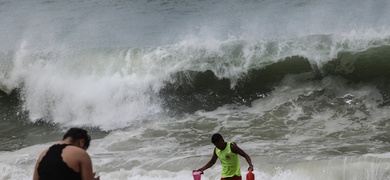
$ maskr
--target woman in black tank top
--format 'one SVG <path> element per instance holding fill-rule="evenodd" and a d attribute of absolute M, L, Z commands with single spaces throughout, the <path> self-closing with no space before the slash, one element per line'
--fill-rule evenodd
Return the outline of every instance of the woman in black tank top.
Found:
<path fill-rule="evenodd" d="M 88 134 L 86 130 L 79 128 L 70 128 L 63 137 L 62 141 L 52 146 L 48 149 L 41 153 L 41 154 L 37 161 L 34 171 L 34 180 L 99 180 L 101 177 L 94 177 L 96 173 L 93 173 L 92 162 L 90 157 L 86 151 L 90 144 L 91 138 Z"/>
<path fill-rule="evenodd" d="M 62 151 L 65 147 L 69 145 L 70 144 L 56 144 L 52 146 L 51 146 L 44 156 L 39 164 L 38 169 L 39 180 L 81 180 L 81 174 L 76 172 L 67 165 L 63 160 L 61 154 L 62 156 Z"/>

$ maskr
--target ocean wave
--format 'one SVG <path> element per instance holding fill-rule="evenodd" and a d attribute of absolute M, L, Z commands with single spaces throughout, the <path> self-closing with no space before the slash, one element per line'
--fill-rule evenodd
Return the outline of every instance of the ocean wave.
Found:
<path fill-rule="evenodd" d="M 213 110 L 226 104 L 250 105 L 253 100 L 267 96 L 284 77 L 286 74 L 298 74 L 314 72 L 314 71 L 309 61 L 305 58 L 297 56 L 287 58 L 283 61 L 277 62 L 263 68 L 250 70 L 247 74 L 237 81 L 236 85 L 232 89 L 230 80 L 226 78 L 218 79 L 212 71 L 196 72 L 193 71 L 179 72 L 173 76 L 177 79 L 172 83 L 168 82 L 160 91 L 161 98 L 164 99 L 164 104 L 169 107 L 179 111 L 190 112 L 194 112 L 201 109 L 206 110 Z"/>
<path fill-rule="evenodd" d="M 389 65 L 389 43 L 387 38 L 343 38 L 333 35 L 314 35 L 295 39 L 251 41 L 233 38 L 225 41 L 209 41 L 203 42 L 183 41 L 177 44 L 152 47 L 118 48 L 71 49 L 32 51 L 25 49 L 1 53 L 2 65 L 0 71 L 0 87 L 3 92 L 8 93 L 16 92 L 17 96 L 13 96 L 21 105 L 20 111 L 28 113 L 33 122 L 42 119 L 60 124 L 75 123 L 82 125 L 92 125 L 111 129 L 126 126 L 141 119 L 147 119 L 153 114 L 167 113 L 172 114 L 191 113 L 201 110 L 211 111 L 228 104 L 251 106 L 254 100 L 269 96 L 287 76 L 298 82 L 315 83 L 327 77 L 339 77 L 345 79 L 347 84 L 366 83 L 372 84 L 381 91 L 384 100 L 382 105 L 388 105 L 390 89 L 389 74 L 386 70 Z"/>
<path fill-rule="evenodd" d="M 314 83 L 328 76 L 341 77 L 345 79 L 347 84 L 366 83 L 371 84 L 380 90 L 384 100 L 383 105 L 387 105 L 389 100 L 390 86 L 390 74 L 388 70 L 390 67 L 390 46 L 381 46 L 358 52 L 340 52 L 337 57 L 327 62 L 320 67 L 310 63 L 307 58 L 299 56 L 288 57 L 284 59 L 261 68 L 254 68 L 245 73 L 241 78 L 237 80 L 236 84 L 232 89 L 230 79 L 226 78 L 219 79 L 212 71 L 196 72 L 192 71 L 178 72 L 173 76 L 177 79 L 173 82 L 169 82 L 160 90 L 160 95 L 164 100 L 166 106 L 179 111 L 189 112 L 193 112 L 201 109 L 206 110 L 213 110 L 225 104 L 249 105 L 255 100 L 266 96 L 273 91 L 276 86 L 281 82 L 286 75 L 297 74 L 301 74 L 299 81 L 311 82 Z"/>

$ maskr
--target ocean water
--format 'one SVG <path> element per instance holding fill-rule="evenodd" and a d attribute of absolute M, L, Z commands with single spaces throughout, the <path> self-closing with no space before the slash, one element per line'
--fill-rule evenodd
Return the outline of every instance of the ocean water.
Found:
<path fill-rule="evenodd" d="M 190 180 L 192 170 L 202 167 L 211 158 L 213 146 L 210 142 L 211 134 L 219 132 L 229 141 L 233 141 L 251 156 L 255 169 L 256 179 L 269 180 L 381 180 L 390 179 L 390 44 L 390 2 L 386 0 L 146 0 L 123 0 L 103 1 L 99 0 L 67 1 L 52 0 L 18 1 L 0 1 L 0 180 L 32 179 L 35 162 L 42 151 L 59 140 L 68 128 L 76 126 L 85 128 L 91 133 L 93 140 L 88 150 L 93 162 L 93 168 L 103 179 L 124 180 Z M 213 167 L 205 171 L 202 180 L 219 179 L 221 166 L 218 161 Z M 241 158 L 242 175 L 246 174 L 247 163 Z"/>

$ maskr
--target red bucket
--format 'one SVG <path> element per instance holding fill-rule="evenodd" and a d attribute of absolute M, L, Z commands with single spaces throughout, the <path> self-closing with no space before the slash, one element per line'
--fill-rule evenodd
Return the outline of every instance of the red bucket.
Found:
<path fill-rule="evenodd" d="M 192 173 L 194 180 L 201 180 L 201 176 L 202 172 L 200 171 L 193 171 Z"/>

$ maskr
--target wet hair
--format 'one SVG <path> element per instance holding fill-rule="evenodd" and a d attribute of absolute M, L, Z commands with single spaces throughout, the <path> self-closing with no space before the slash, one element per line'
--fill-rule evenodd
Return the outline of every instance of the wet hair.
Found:
<path fill-rule="evenodd" d="M 88 148 L 90 144 L 91 138 L 87 131 L 83 129 L 79 128 L 70 128 L 63 137 L 63 140 L 69 137 L 73 138 L 72 139 L 72 142 L 74 142 L 78 140 L 84 139 L 84 145 L 86 149 Z"/>
<path fill-rule="evenodd" d="M 213 134 L 211 138 L 211 141 L 214 145 L 216 143 L 224 140 L 221 134 L 217 133 L 215 134 Z"/>

